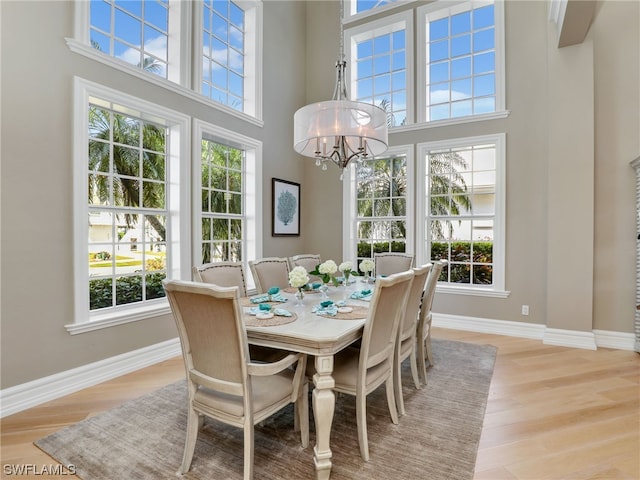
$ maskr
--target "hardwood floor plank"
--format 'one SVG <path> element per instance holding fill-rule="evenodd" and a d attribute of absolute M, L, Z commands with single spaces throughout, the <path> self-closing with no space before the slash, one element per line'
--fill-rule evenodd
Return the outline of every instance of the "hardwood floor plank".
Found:
<path fill-rule="evenodd" d="M 640 355 L 634 352 L 606 349 L 593 351 L 545 345 L 538 340 L 434 328 L 433 337 L 496 346 L 498 350 L 476 465 L 475 480 L 545 480 L 549 479 L 576 480 L 596 479 L 619 480 L 640 480 Z M 53 460 L 33 445 L 34 441 L 89 416 L 95 415 L 184 377 L 184 367 L 180 356 L 161 363 L 10 416 L 1 420 L 1 456 L 3 465 L 30 464 L 47 465 Z"/>

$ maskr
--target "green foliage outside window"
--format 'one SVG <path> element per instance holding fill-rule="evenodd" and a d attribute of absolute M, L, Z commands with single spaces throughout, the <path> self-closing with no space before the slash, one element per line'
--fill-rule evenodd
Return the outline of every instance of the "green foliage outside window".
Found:
<path fill-rule="evenodd" d="M 142 301 L 143 297 L 142 276 L 132 276 L 120 277 L 116 279 L 116 294 L 117 304 L 119 305 Z M 89 284 L 90 306 L 90 310 L 110 307 L 114 306 L 112 286 L 112 278 L 90 280 Z M 161 282 L 166 278 L 165 272 L 159 272 L 145 275 L 145 299 L 148 300 L 165 297 L 165 292 Z"/>

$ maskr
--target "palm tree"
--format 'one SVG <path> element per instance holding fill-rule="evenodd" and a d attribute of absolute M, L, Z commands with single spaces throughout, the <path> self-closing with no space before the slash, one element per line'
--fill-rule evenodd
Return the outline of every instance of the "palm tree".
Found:
<path fill-rule="evenodd" d="M 441 152 L 428 155 L 429 161 L 430 191 L 430 216 L 445 216 L 459 215 L 462 210 L 471 211 L 472 203 L 467 193 L 467 186 L 463 176 L 459 172 L 468 168 L 468 164 L 462 156 L 454 152 Z M 438 220 L 433 222 L 433 226 L 436 239 L 445 239 L 444 230 L 442 222 Z M 447 220 L 448 232 L 451 237 L 453 230 L 453 224 Z"/>
<path fill-rule="evenodd" d="M 242 214 L 242 183 L 243 151 L 208 140 L 202 140 L 202 147 L 202 212 L 214 214 L 229 214 L 238 215 Z M 203 216 L 202 229 L 202 238 L 221 241 L 221 248 L 215 253 L 224 260 L 230 260 L 237 261 L 241 260 L 241 253 L 240 241 L 242 237 L 242 220 L 238 218 L 227 218 Z M 203 243 L 203 264 L 215 260 L 207 244 Z"/>
<path fill-rule="evenodd" d="M 111 201 L 110 194 L 112 189 L 113 195 L 113 204 L 128 207 L 165 208 L 165 130 L 149 123 L 142 123 L 136 119 L 100 108 L 91 105 L 89 112 L 89 126 L 90 134 L 88 167 L 90 171 L 112 173 L 112 176 L 96 174 L 90 177 L 88 196 L 90 204 L 97 199 L 103 204 Z M 166 241 L 166 229 L 156 215 L 145 215 L 144 217 L 154 229 L 162 241 Z M 125 213 L 123 218 L 130 229 L 136 222 L 135 214 Z M 141 135 L 143 150 L 126 146 L 140 147 Z M 113 186 L 110 185 L 109 178 L 113 178 Z M 111 166 L 111 151 L 114 162 Z M 142 164 L 139 155 L 142 150 Z M 141 177 L 148 181 L 140 181 Z M 142 182 L 142 196 L 140 190 Z"/>

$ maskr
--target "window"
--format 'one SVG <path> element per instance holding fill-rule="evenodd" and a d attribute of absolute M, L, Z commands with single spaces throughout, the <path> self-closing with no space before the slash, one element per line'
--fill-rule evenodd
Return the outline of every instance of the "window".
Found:
<path fill-rule="evenodd" d="M 423 245 L 418 246 L 429 260 L 447 259 L 450 265 L 441 272 L 440 283 L 452 286 L 494 290 L 498 292 L 504 289 L 504 134 L 421 144 L 418 147 L 419 169 L 418 178 L 425 178 L 418 184 L 427 186 L 417 194 L 424 199 L 425 211 L 419 213 L 424 232 Z"/>
<path fill-rule="evenodd" d="M 393 147 L 382 156 L 365 161 L 361 167 L 368 170 L 367 175 L 359 177 L 358 170 L 349 169 L 347 182 L 354 194 L 346 198 L 346 211 L 350 212 L 348 231 L 353 232 L 352 239 L 345 245 L 344 258 L 357 258 L 358 265 L 363 258 L 373 258 L 373 253 L 388 252 L 413 252 L 413 246 L 413 176 L 413 156 L 409 147 Z"/>
<path fill-rule="evenodd" d="M 365 12 L 370 12 L 374 10 L 378 10 L 385 7 L 391 6 L 397 2 L 398 3 L 405 1 L 412 1 L 410 0 L 347 0 L 348 8 L 346 14 L 350 16 Z"/>
<path fill-rule="evenodd" d="M 470 2 L 443 8 L 438 5 L 424 7 L 421 17 L 425 31 L 426 77 L 426 122 L 495 112 L 497 100 L 496 71 L 496 17 L 494 4 L 485 2 Z"/>
<path fill-rule="evenodd" d="M 364 29 L 358 27 L 346 31 L 347 45 L 352 46 L 349 50 L 349 62 L 351 66 L 351 99 L 358 101 L 374 104 L 386 111 L 389 126 L 405 125 L 409 111 L 407 100 L 407 94 L 412 84 L 408 60 L 412 51 L 407 39 L 411 37 L 410 23 L 405 15 L 401 14 L 374 25 L 366 24 Z"/>
<path fill-rule="evenodd" d="M 208 0 L 200 2 L 185 2 L 177 0 L 142 0 L 138 1 L 92 0 L 75 2 L 76 17 L 74 38 L 66 40 L 68 47 L 73 51 L 187 97 L 201 102 L 260 125 L 261 114 L 262 4 L 261 0 L 246 0 L 235 2 L 228 0 Z"/>
<path fill-rule="evenodd" d="M 262 146 L 260 142 L 219 127 L 196 120 L 194 136 L 200 147 L 194 152 L 194 161 L 193 184 L 200 186 L 194 190 L 194 204 L 198 206 L 194 214 L 194 263 L 199 264 L 220 261 L 233 261 L 242 262 L 247 270 L 249 259 L 258 258 L 261 254 L 261 242 L 262 222 L 258 212 L 259 206 L 262 199 L 261 176 L 261 156 Z M 254 288 L 251 278 L 247 278 L 247 289 Z"/>
<path fill-rule="evenodd" d="M 244 11 L 232 2 L 206 0 L 203 4 L 203 56 L 202 79 L 202 91 L 204 95 L 238 110 L 243 111 L 244 86 L 244 32 L 245 18 Z"/>
<path fill-rule="evenodd" d="M 169 24 L 169 7 L 168 0 L 140 1 L 92 0 L 90 4 L 90 42 L 92 47 L 109 55 L 120 59 L 137 67 L 167 79 Z"/>
<path fill-rule="evenodd" d="M 214 261 L 242 261 L 243 215 L 242 195 L 245 189 L 243 184 L 244 154 L 242 150 L 224 145 L 208 139 L 202 139 L 202 260 L 204 264 Z"/>
<path fill-rule="evenodd" d="M 350 77 L 350 89 L 353 99 L 377 105 L 389 112 L 389 128 L 415 129 L 414 123 L 459 123 L 505 117 L 504 78 L 503 2 L 488 0 L 454 1 L 433 1 L 425 5 L 412 7 L 411 2 L 403 13 L 384 13 L 385 5 L 375 4 L 377 19 L 370 21 L 346 16 L 345 43 L 347 48 Z M 413 24 L 417 30 L 414 39 Z M 416 51 L 411 47 L 416 43 Z"/>
<path fill-rule="evenodd" d="M 188 166 L 181 165 L 179 158 L 187 158 L 184 139 L 188 132 L 188 119 L 177 113 L 147 103 L 81 79 L 76 79 L 76 132 L 75 156 L 74 199 L 77 213 L 75 223 L 75 243 L 84 247 L 75 249 L 76 323 L 92 320 L 118 319 L 145 311 L 150 312 L 166 306 L 162 284 L 163 278 L 180 278 L 189 268 L 178 242 L 185 220 L 177 217 L 177 206 L 184 201 L 179 180 Z"/>

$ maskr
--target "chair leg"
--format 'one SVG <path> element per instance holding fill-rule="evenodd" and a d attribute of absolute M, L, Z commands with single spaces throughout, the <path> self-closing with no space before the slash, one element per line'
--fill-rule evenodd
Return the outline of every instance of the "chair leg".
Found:
<path fill-rule="evenodd" d="M 250 418 L 249 421 L 245 420 L 244 431 L 244 480 L 253 480 L 254 453 L 254 427 L 253 422 Z"/>
<path fill-rule="evenodd" d="M 427 383 L 426 360 L 427 362 L 426 355 L 426 351 L 425 340 L 420 340 L 423 338 L 420 333 L 417 345 L 418 351 L 418 368 L 421 379 L 423 384 L 426 385 Z"/>
<path fill-rule="evenodd" d="M 197 413 L 190 405 L 187 420 L 187 427 L 186 438 L 182 462 L 180 469 L 180 473 L 184 474 L 189 471 L 193 457 L 199 428 L 202 416 Z"/>
<path fill-rule="evenodd" d="M 398 414 L 395 399 L 393 381 L 393 377 L 392 375 L 385 381 L 386 387 L 387 399 L 389 410 L 392 420 L 393 424 L 398 424 Z"/>
<path fill-rule="evenodd" d="M 400 358 L 394 355 L 393 381 L 395 397 L 395 401 L 397 405 L 397 411 L 401 416 L 405 414 L 405 410 L 404 405 L 402 388 L 401 367 L 401 363 Z"/>
<path fill-rule="evenodd" d="M 426 356 L 430 366 L 434 365 L 432 349 L 431 341 L 431 337 L 430 332 L 425 341 L 426 347 Z"/>
<path fill-rule="evenodd" d="M 308 382 L 305 382 L 303 386 L 300 390 L 301 393 L 295 403 L 295 413 L 294 415 L 295 431 L 301 431 L 301 443 L 303 448 L 307 448 L 309 443 L 309 408 L 308 397 L 309 387 Z"/>
<path fill-rule="evenodd" d="M 412 375 L 414 383 L 416 389 L 421 389 L 421 385 L 419 377 L 418 369 L 417 364 L 416 347 L 414 347 L 410 357 L 410 363 Z"/>
<path fill-rule="evenodd" d="M 366 414 L 366 394 L 356 395 L 356 414 L 358 435 L 358 439 L 361 455 L 364 461 L 369 461 L 369 455 L 367 431 Z"/>

